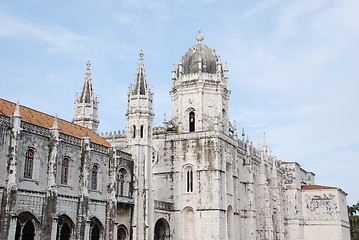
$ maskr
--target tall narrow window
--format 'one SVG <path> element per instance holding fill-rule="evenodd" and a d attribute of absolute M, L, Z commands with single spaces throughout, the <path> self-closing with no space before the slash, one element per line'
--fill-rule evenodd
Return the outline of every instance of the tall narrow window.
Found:
<path fill-rule="evenodd" d="M 141 125 L 140 130 L 140 138 L 143 138 L 144 134 L 144 127 L 145 126 Z"/>
<path fill-rule="evenodd" d="M 24 177 L 27 178 L 32 178 L 33 167 L 34 161 L 34 150 L 30 149 L 26 152 L 25 156 L 24 173 Z"/>
<path fill-rule="evenodd" d="M 137 137 L 136 136 L 136 127 L 137 126 L 133 125 L 132 130 L 133 130 L 132 137 L 133 138 Z"/>
<path fill-rule="evenodd" d="M 68 174 L 69 162 L 69 158 L 65 157 L 62 162 L 61 171 L 61 176 L 60 183 L 63 184 L 68 184 Z"/>
<path fill-rule="evenodd" d="M 194 112 L 190 112 L 189 115 L 189 130 L 190 132 L 194 132 L 195 130 L 195 114 Z"/>
<path fill-rule="evenodd" d="M 187 192 L 193 192 L 193 172 L 192 170 L 188 170 L 187 173 Z"/>
<path fill-rule="evenodd" d="M 125 176 L 124 172 L 120 171 L 119 182 L 120 186 L 119 193 L 122 197 L 124 195 L 125 183 Z"/>
<path fill-rule="evenodd" d="M 96 190 L 97 190 L 98 174 L 98 166 L 96 165 L 94 165 L 92 169 L 91 182 L 91 189 Z"/>

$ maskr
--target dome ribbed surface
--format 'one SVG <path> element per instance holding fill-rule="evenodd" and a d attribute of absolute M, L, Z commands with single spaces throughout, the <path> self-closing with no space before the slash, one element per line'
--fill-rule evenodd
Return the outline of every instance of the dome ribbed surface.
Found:
<path fill-rule="evenodd" d="M 214 50 L 210 48 L 207 45 L 200 43 L 194 45 L 186 52 L 182 58 L 183 73 L 186 74 L 193 74 L 198 73 L 200 66 L 201 65 L 202 67 L 202 72 L 204 73 L 208 73 L 212 74 L 216 73 L 216 67 L 217 57 Z M 199 64 L 199 62 L 202 62 L 202 64 Z"/>

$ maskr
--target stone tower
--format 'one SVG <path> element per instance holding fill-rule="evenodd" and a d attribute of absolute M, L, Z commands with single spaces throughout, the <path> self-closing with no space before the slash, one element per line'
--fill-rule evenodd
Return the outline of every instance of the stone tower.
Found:
<path fill-rule="evenodd" d="M 239 184 L 237 171 L 233 171 L 238 162 L 238 157 L 236 149 L 238 145 L 235 129 L 229 122 L 228 113 L 228 103 L 230 91 L 228 89 L 228 72 L 227 67 L 223 65 L 215 50 L 203 43 L 204 36 L 199 32 L 196 38 L 197 42 L 186 51 L 180 60 L 177 68 L 172 71 L 173 86 L 170 92 L 172 101 L 172 119 L 169 123 L 165 144 L 156 144 L 158 152 L 167 151 L 154 167 L 154 174 L 155 182 L 159 185 L 164 177 L 161 172 L 170 171 L 173 184 L 169 189 L 173 189 L 173 206 L 171 221 L 178 223 L 177 229 L 171 232 L 173 239 L 235 239 L 239 234 L 238 226 L 239 218 L 239 206 L 237 202 L 238 197 L 235 187 Z M 170 201 L 157 192 L 164 191 L 166 187 L 157 188 L 156 197 L 164 201 Z"/>
<path fill-rule="evenodd" d="M 178 129 L 179 133 L 214 130 L 215 125 L 226 131 L 228 124 L 228 101 L 230 92 L 227 87 L 228 75 L 227 67 L 222 65 L 220 57 L 216 55 L 215 50 L 202 43 L 204 38 L 200 31 L 196 38 L 198 43 L 192 46 L 184 55 L 179 62 L 177 70 L 175 68 L 172 72 L 173 87 L 170 92 L 172 100 L 172 115 L 174 123 Z"/>
<path fill-rule="evenodd" d="M 152 108 L 153 94 L 148 85 L 145 72 L 143 60 L 143 54 L 141 50 L 139 63 L 134 84 L 130 86 L 128 94 L 128 107 L 126 115 L 127 121 L 127 140 L 129 151 L 132 155 L 134 160 L 134 188 L 133 195 L 135 203 L 133 217 L 133 239 L 153 239 L 153 212 L 152 181 L 152 125 L 154 114 Z"/>
<path fill-rule="evenodd" d="M 92 84 L 92 79 L 90 71 L 90 67 L 91 65 L 89 61 L 86 64 L 86 71 L 81 91 L 79 95 L 77 94 L 75 99 L 74 106 L 74 115 L 73 122 L 82 126 L 87 127 L 95 131 L 97 131 L 99 123 L 98 114 L 98 108 L 99 104 L 98 97 L 95 97 Z"/>

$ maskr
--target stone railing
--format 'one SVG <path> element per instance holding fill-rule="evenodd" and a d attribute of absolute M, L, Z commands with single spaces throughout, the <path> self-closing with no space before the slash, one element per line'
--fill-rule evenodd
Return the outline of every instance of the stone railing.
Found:
<path fill-rule="evenodd" d="M 154 208 L 158 210 L 172 211 L 171 210 L 173 209 L 174 205 L 173 203 L 169 202 L 155 200 L 154 203 Z"/>
<path fill-rule="evenodd" d="M 134 199 L 131 197 L 126 196 L 116 195 L 116 198 L 118 203 L 129 204 L 134 204 Z"/>

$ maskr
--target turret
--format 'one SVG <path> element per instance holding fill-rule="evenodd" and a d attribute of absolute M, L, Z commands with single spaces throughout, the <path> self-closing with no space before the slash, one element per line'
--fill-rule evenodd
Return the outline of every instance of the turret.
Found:
<path fill-rule="evenodd" d="M 133 193 L 135 204 L 133 218 L 133 239 L 152 239 L 154 222 L 153 224 L 154 203 L 152 195 L 152 125 L 154 114 L 152 108 L 153 93 L 149 88 L 145 72 L 143 60 L 144 53 L 141 50 L 139 63 L 134 84 L 129 88 L 128 97 L 128 107 L 126 115 L 127 121 L 127 139 L 129 151 L 132 155 L 134 162 L 134 193 Z"/>
<path fill-rule="evenodd" d="M 215 50 L 202 43 L 204 38 L 200 31 L 196 37 L 197 43 L 192 46 L 184 55 L 179 62 L 177 70 L 173 69 L 172 72 L 173 87 L 170 92 L 172 100 L 172 107 L 173 111 L 172 115 L 174 124 L 180 133 L 207 131 L 210 130 L 220 131 L 229 136 L 228 103 L 230 92 L 227 85 L 227 69 L 222 65 L 220 57 L 216 54 Z M 214 126 L 214 122 L 218 123 L 219 128 Z"/>
<path fill-rule="evenodd" d="M 74 106 L 74 117 L 73 122 L 82 126 L 87 127 L 95 131 L 97 131 L 99 123 L 98 114 L 98 108 L 99 104 L 98 97 L 95 97 L 92 84 L 92 79 L 90 71 L 90 67 L 91 65 L 89 61 L 86 64 L 86 71 L 82 87 L 80 94 L 76 95 Z"/>

